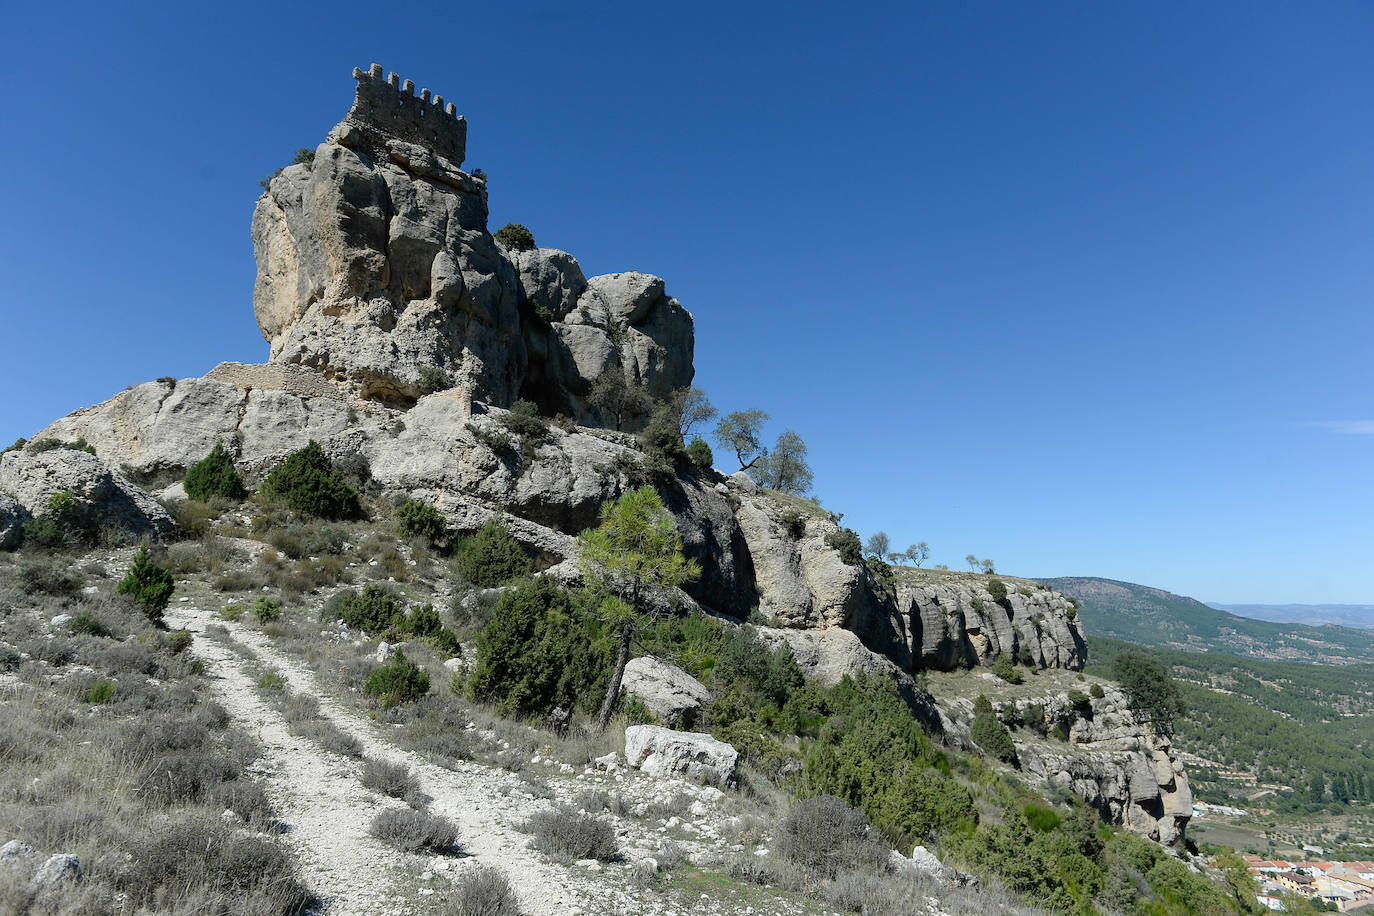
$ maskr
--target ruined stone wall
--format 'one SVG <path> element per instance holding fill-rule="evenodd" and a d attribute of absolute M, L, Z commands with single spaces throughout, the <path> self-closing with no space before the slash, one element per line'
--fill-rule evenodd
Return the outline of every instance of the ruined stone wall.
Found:
<path fill-rule="evenodd" d="M 434 95 L 425 87 L 416 98 L 414 81 L 407 79 L 402 81 L 394 71 L 384 78 L 382 67 L 374 63 L 367 72 L 355 67 L 353 75 L 357 83 L 355 100 L 346 120 L 374 138 L 374 151 L 379 152 L 385 148 L 385 138 L 393 138 L 423 146 L 460 167 L 465 158 L 466 120 L 457 114 L 453 103 L 445 103 L 442 96 Z"/>

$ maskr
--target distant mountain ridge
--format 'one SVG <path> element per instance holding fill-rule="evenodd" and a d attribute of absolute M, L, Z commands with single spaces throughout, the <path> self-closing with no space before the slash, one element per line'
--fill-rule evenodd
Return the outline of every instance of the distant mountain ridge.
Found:
<path fill-rule="evenodd" d="M 1374 605 L 1324 604 L 1223 604 L 1208 602 L 1210 607 L 1231 612 L 1252 619 L 1276 622 L 1294 621 L 1318 626 L 1327 624 L 1361 629 L 1374 629 Z"/>
<path fill-rule="evenodd" d="M 1152 587 L 1094 577 L 1057 577 L 1037 580 L 1077 600 L 1087 636 L 1120 639 L 1146 646 L 1203 652 L 1223 652 L 1254 659 L 1300 661 L 1324 664 L 1374 663 L 1374 631 L 1334 625 L 1315 626 L 1253 619 L 1209 606 L 1199 601 Z"/>

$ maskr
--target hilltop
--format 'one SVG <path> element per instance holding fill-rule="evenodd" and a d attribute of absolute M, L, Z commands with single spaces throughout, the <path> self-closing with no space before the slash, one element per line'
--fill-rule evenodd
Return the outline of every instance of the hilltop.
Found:
<path fill-rule="evenodd" d="M 586 279 L 572 254 L 538 246 L 525 226 L 488 231 L 486 178 L 463 169 L 468 126 L 452 104 L 378 67 L 356 71 L 354 105 L 323 142 L 271 177 L 254 210 L 255 312 L 270 354 L 265 364 L 223 363 L 202 377 L 151 381 L 57 420 L 0 456 L 0 543 L 19 552 L 0 561 L 6 744 L 25 769 L 0 788 L 0 830 L 72 867 L 68 886 L 104 901 L 126 884 L 137 847 L 121 817 L 158 818 L 189 802 L 209 852 L 243 838 L 248 817 L 204 820 L 219 798 L 260 800 L 251 812 L 279 869 L 295 862 L 289 903 L 260 911 L 295 915 L 308 889 L 339 910 L 449 915 L 474 887 L 505 888 L 500 912 L 920 913 L 1058 911 L 1241 912 L 1244 899 L 1187 840 L 1192 789 L 1168 731 L 1130 689 L 1087 674 L 1086 616 L 1066 594 L 1026 578 L 894 567 L 861 551 L 857 534 L 816 502 L 764 486 L 756 470 L 718 469 L 706 443 L 688 445 L 695 320 L 659 278 L 630 270 Z M 125 760 L 136 806 L 82 813 L 97 830 L 81 837 L 34 825 L 36 774 L 58 772 L 40 796 L 47 807 L 78 779 L 81 741 L 130 728 L 158 708 L 155 754 Z M 587 533 L 636 500 L 652 509 L 647 527 L 685 576 L 675 585 L 608 593 L 590 565 Z M 178 699 L 214 697 L 189 750 L 170 719 Z M 204 867 L 221 911 L 240 915 L 251 868 L 227 889 Z M 27 907 L 50 891 L 28 872 L 0 889 Z M 181 874 L 142 875 L 139 900 L 165 900 Z M 85 802 L 125 784 L 115 759 Z M 233 767 L 214 756 L 225 743 L 238 746 Z M 101 729 L 63 729 L 99 717 Z"/>

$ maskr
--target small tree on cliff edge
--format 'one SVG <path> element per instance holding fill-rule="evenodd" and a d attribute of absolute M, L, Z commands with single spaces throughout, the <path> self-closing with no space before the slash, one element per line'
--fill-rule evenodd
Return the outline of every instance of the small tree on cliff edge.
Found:
<path fill-rule="evenodd" d="M 598 729 L 603 732 L 609 723 L 617 699 L 635 634 L 657 616 L 653 592 L 683 584 L 701 575 L 698 563 L 683 556 L 681 539 L 672 520 L 651 486 L 629 492 L 602 508 L 600 527 L 582 532 L 578 539 L 580 563 L 589 582 L 609 593 L 601 608 L 602 615 L 619 633 L 620 640 L 615 669 L 598 718 Z"/>

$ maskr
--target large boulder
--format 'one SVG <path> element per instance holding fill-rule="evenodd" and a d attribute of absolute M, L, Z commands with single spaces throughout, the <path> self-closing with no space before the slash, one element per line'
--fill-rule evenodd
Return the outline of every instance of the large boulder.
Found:
<path fill-rule="evenodd" d="M 681 732 L 658 726 L 638 725 L 627 728 L 625 753 L 627 764 L 653 776 L 668 777 L 673 776 L 716 785 L 732 785 L 737 781 L 738 753 L 732 746 L 705 734 L 689 732 Z"/>
<path fill-rule="evenodd" d="M 176 525 L 166 510 L 149 495 L 122 475 L 112 471 L 98 458 L 86 452 L 65 448 L 55 448 L 37 453 L 21 449 L 9 452 L 0 457 L 0 492 L 8 493 L 29 514 L 38 515 L 46 511 L 51 498 L 59 492 L 71 493 L 75 505 L 65 521 L 91 536 L 129 540 L 147 536 L 161 538 L 171 534 Z"/>
<path fill-rule="evenodd" d="M 626 693 L 637 698 L 666 725 L 692 727 L 701 710 L 711 700 L 711 692 L 702 683 L 681 669 L 657 658 L 642 656 L 630 660 L 623 675 L 622 686 Z"/>

